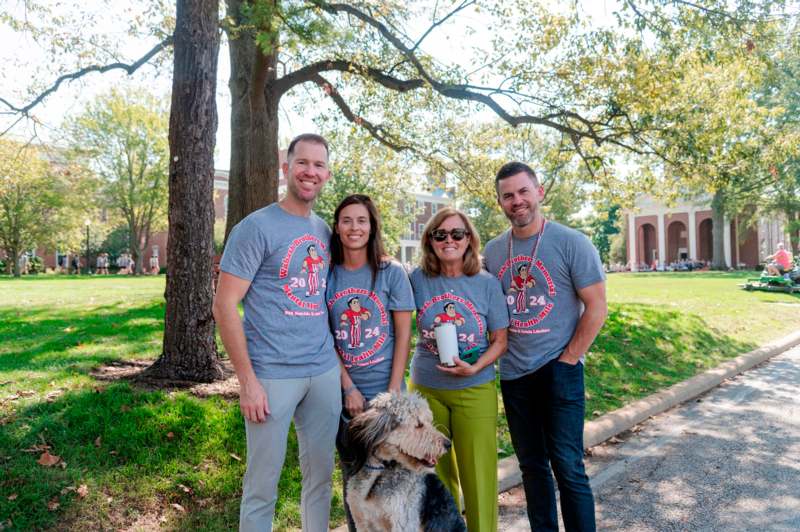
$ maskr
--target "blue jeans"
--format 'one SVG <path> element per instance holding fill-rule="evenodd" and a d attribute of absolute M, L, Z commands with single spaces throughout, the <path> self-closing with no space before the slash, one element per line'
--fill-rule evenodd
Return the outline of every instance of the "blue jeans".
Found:
<path fill-rule="evenodd" d="M 517 379 L 501 381 L 502 394 L 513 446 L 519 460 L 527 503 L 528 515 L 532 531 L 558 531 L 556 500 L 551 468 L 558 484 L 563 521 L 566 531 L 595 531 L 594 500 L 583 462 L 583 426 L 585 406 L 583 364 L 579 363 L 574 366 L 554 359 L 535 372 Z"/>

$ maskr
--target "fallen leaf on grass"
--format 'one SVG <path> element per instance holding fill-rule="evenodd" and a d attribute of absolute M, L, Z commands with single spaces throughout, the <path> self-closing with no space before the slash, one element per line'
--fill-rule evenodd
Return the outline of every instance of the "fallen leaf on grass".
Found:
<path fill-rule="evenodd" d="M 38 453 L 44 451 L 45 451 L 51 448 L 49 445 L 45 444 L 36 444 L 29 448 L 21 450 L 24 452 L 31 453 Z"/>
<path fill-rule="evenodd" d="M 100 436 L 98 436 L 94 441 L 94 443 L 95 447 L 99 448 L 101 445 L 102 440 Z"/>
<path fill-rule="evenodd" d="M 62 469 L 66 469 L 67 465 L 67 463 L 63 461 L 62 461 L 58 464 Z"/>
<path fill-rule="evenodd" d="M 242 459 L 240 457 L 233 453 L 229 453 L 232 458 L 238 461 L 242 461 Z"/>
<path fill-rule="evenodd" d="M 174 435 L 175 436 L 173 432 L 168 432 L 166 436 L 166 437 L 170 440 L 174 439 Z"/>
<path fill-rule="evenodd" d="M 37 463 L 43 466 L 47 467 L 51 467 L 55 465 L 60 462 L 61 458 L 59 456 L 50 454 L 46 449 L 37 461 Z"/>
<path fill-rule="evenodd" d="M 18 397 L 28 397 L 33 396 L 37 393 L 36 392 L 31 390 L 22 390 L 17 392 Z"/>
<path fill-rule="evenodd" d="M 63 390 L 59 389 L 48 393 L 46 396 L 46 402 L 51 403 L 55 401 L 55 399 L 63 394 Z"/>
<path fill-rule="evenodd" d="M 178 486 L 183 492 L 191 495 L 193 494 L 193 490 L 189 487 L 182 484 L 178 484 Z"/>
<path fill-rule="evenodd" d="M 49 511 L 54 511 L 58 509 L 60 505 L 60 503 L 56 500 L 58 499 L 53 499 L 47 503 L 47 507 Z"/>
<path fill-rule="evenodd" d="M 76 488 L 73 486 L 67 486 L 60 491 L 61 495 L 66 495 L 67 493 L 76 491 Z"/>
<path fill-rule="evenodd" d="M 120 407 L 120 411 L 123 412 L 129 412 L 131 409 L 131 407 L 127 405 L 123 405 Z"/>
<path fill-rule="evenodd" d="M 17 499 L 18 498 L 18 494 L 16 493 L 14 493 L 10 495 L 6 498 L 10 501 L 13 501 Z"/>
<path fill-rule="evenodd" d="M 116 455 L 119 453 L 115 450 L 113 450 L 108 452 L 110 453 L 108 454 L 112 455 Z"/>
<path fill-rule="evenodd" d="M 187 512 L 186 511 L 186 509 L 181 505 L 177 503 L 172 503 L 171 506 L 177 510 L 183 513 Z"/>
<path fill-rule="evenodd" d="M 76 491 L 78 495 L 80 498 L 84 498 L 88 495 L 89 491 L 88 486 L 84 484 L 81 484 Z"/>

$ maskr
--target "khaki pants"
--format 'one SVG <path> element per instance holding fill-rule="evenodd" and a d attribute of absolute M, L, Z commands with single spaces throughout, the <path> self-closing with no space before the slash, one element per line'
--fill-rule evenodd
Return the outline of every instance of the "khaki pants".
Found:
<path fill-rule="evenodd" d="M 338 365 L 317 377 L 294 379 L 259 379 L 267 394 L 271 413 L 263 423 L 246 422 L 247 448 L 247 464 L 240 510 L 240 531 L 271 531 L 279 480 L 285 457 L 289 427 L 293 418 L 298 439 L 302 480 L 301 515 L 304 532 L 323 532 L 328 530 L 331 496 L 331 479 L 334 466 L 334 449 L 339 417 L 341 410 L 340 371 Z"/>

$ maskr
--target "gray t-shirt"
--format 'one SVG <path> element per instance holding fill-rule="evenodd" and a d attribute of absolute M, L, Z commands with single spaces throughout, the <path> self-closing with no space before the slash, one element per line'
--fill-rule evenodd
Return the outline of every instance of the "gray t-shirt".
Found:
<path fill-rule="evenodd" d="M 312 213 L 308 218 L 290 214 L 275 203 L 252 213 L 235 226 L 229 236 L 220 265 L 220 270 L 252 282 L 243 300 L 244 312 L 244 330 L 247 341 L 248 353 L 257 377 L 273 379 L 303 378 L 322 374 L 338 364 L 329 327 L 325 296 L 326 282 L 330 260 L 328 246 L 330 230 L 323 220 Z"/>
<path fill-rule="evenodd" d="M 378 271 L 372 289 L 372 272 L 368 264 L 352 272 L 340 265 L 334 266 L 329 278 L 327 292 L 327 303 L 331 328 L 334 334 L 336 349 L 356 387 L 367 400 L 388 389 L 394 353 L 394 327 L 391 311 L 413 311 L 415 307 L 412 290 L 405 270 L 397 262 L 386 262 Z"/>
<path fill-rule="evenodd" d="M 538 234 L 526 239 L 513 239 L 513 266 L 509 259 L 509 230 L 489 242 L 484 248 L 484 265 L 489 272 L 500 280 L 506 296 L 506 303 L 510 316 L 508 351 L 500 360 L 501 379 L 510 380 L 532 373 L 561 354 L 573 336 L 584 307 L 577 294 L 578 290 L 602 281 L 605 277 L 597 250 L 584 234 L 555 222 L 546 221 L 535 263 L 531 266 L 533 248 L 539 238 Z"/>
<path fill-rule="evenodd" d="M 436 367 L 439 362 L 434 330 L 436 323 L 453 322 L 456 326 L 460 353 L 477 347 L 482 354 L 489 346 L 488 333 L 508 327 L 509 322 L 501 286 L 497 280 L 483 270 L 473 276 L 448 277 L 444 276 L 429 277 L 418 267 L 412 272 L 410 277 L 416 303 L 418 338 L 411 368 L 411 378 L 415 384 L 437 389 L 462 389 L 495 380 L 494 364 L 490 365 L 471 377 L 456 377 L 443 372 Z"/>

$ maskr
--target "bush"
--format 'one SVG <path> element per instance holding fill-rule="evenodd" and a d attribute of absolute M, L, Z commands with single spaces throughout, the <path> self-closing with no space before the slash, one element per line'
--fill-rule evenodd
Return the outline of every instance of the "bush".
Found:
<path fill-rule="evenodd" d="M 28 266 L 28 274 L 38 274 L 44 272 L 44 265 L 41 257 L 36 256 L 29 259 Z"/>

